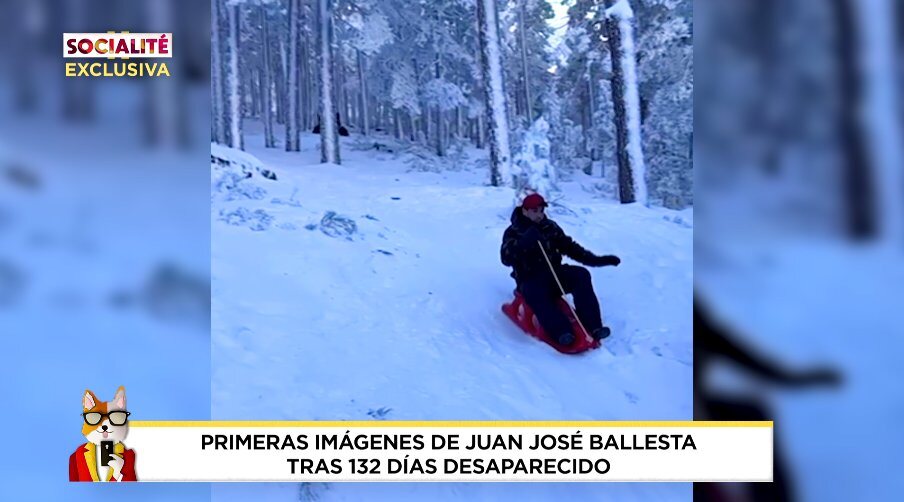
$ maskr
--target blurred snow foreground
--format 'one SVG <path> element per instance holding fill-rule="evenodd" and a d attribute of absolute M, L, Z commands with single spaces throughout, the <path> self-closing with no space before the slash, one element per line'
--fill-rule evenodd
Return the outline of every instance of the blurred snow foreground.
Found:
<path fill-rule="evenodd" d="M 212 419 L 426 420 L 549 420 L 692 419 L 692 336 L 693 212 L 619 204 L 600 198 L 592 189 L 599 180 L 579 173 L 552 194 L 549 214 L 576 240 L 596 253 L 614 253 L 622 257 L 622 266 L 590 269 L 606 322 L 614 331 L 601 349 L 578 356 L 566 356 L 524 334 L 501 313 L 501 304 L 511 298 L 514 283 L 499 260 L 499 245 L 511 213 L 512 189 L 484 186 L 485 171 L 469 165 L 453 172 L 410 171 L 407 155 L 344 149 L 343 166 L 318 164 L 318 137 L 303 135 L 301 153 L 252 148 L 251 154 L 215 146 L 211 162 L 212 269 Z M 265 500 L 347 500 L 380 498 L 457 500 L 466 497 L 493 500 L 519 493 L 537 501 L 570 495 L 585 500 L 690 499 L 690 484 L 654 484 L 406 485 L 304 484 L 300 495 L 297 485 L 214 486 L 215 500 L 255 498 Z"/>
<path fill-rule="evenodd" d="M 35 469 L 14 460 L 2 465 L 5 472 L 22 483 L 6 484 L 0 491 L 1 500 L 95 500 L 101 495 L 87 487 L 76 490 L 64 477 L 52 474 L 84 438 L 80 433 L 79 400 L 87 387 L 108 399 L 120 384 L 128 388 L 132 418 L 146 420 L 209 419 L 210 361 L 209 204 L 206 173 L 191 166 L 203 165 L 207 144 L 194 145 L 185 152 L 145 147 L 131 111 L 138 89 L 126 85 L 105 87 L 108 108 L 101 108 L 96 122 L 73 123 L 61 120 L 51 110 L 19 115 L 5 113 L 5 100 L 0 99 L 0 321 L 0 330 L 6 343 L 0 363 L 4 370 L 0 392 L 16 396 L 42 434 L 13 437 L 10 447 L 17 450 L 32 449 L 48 452 L 47 468 Z M 208 486 L 145 486 L 126 489 L 129 500 L 203 500 L 209 496 Z M 52 103 L 56 96 L 49 90 L 40 95 Z"/>

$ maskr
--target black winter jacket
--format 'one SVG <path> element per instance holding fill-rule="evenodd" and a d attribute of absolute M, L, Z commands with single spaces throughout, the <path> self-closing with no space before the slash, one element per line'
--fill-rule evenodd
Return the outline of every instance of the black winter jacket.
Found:
<path fill-rule="evenodd" d="M 563 254 L 581 263 L 585 263 L 596 256 L 578 244 L 561 229 L 555 222 L 548 218 L 536 223 L 524 216 L 520 206 L 515 208 L 511 216 L 511 224 L 504 232 L 501 250 L 501 260 L 504 265 L 512 267 L 514 271 L 513 276 L 518 283 L 541 274 L 549 274 L 549 268 L 542 253 L 535 242 L 525 243 L 523 237 L 532 227 L 536 227 L 539 232 L 540 240 L 552 265 L 557 269 L 561 267 Z"/>

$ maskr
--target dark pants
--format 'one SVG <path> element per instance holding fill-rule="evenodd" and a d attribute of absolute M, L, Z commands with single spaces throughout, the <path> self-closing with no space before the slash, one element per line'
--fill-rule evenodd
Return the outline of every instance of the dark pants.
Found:
<path fill-rule="evenodd" d="M 572 332 L 570 321 L 557 305 L 557 300 L 561 293 L 552 275 L 548 273 L 523 280 L 518 286 L 527 304 L 534 312 L 544 330 L 553 337 L 557 337 L 566 332 Z M 585 328 L 591 333 L 602 326 L 599 303 L 593 289 L 590 272 L 586 268 L 572 265 L 563 265 L 556 271 L 566 293 L 572 293 L 574 300 L 576 313 Z"/>
<path fill-rule="evenodd" d="M 700 406 L 708 420 L 729 421 L 760 421 L 773 420 L 774 415 L 766 406 L 752 398 L 745 401 L 738 398 L 730 398 L 699 392 L 695 389 L 695 398 L 701 401 L 694 406 Z M 792 483 L 784 459 L 784 455 L 776 439 L 774 443 L 773 470 L 773 483 L 746 483 L 743 491 L 747 496 L 741 499 L 753 502 L 786 502 L 794 500 Z M 694 501 L 711 502 L 723 502 L 731 499 L 724 494 L 717 483 L 698 483 L 693 484 Z"/>

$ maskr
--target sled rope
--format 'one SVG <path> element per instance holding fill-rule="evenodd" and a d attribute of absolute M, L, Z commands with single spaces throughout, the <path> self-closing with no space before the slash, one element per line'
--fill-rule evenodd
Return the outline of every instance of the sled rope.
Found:
<path fill-rule="evenodd" d="M 542 253 L 559 288 L 562 297 L 565 297 L 564 289 L 561 283 L 541 242 L 537 240 L 537 243 L 540 248 Z M 578 323 L 580 327 L 585 334 L 590 334 L 586 329 L 583 324 L 570 302 L 565 301 Z"/>

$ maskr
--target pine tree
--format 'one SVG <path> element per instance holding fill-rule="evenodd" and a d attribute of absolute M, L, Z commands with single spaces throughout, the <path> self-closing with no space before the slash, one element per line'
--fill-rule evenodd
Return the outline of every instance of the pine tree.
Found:
<path fill-rule="evenodd" d="M 67 120 L 78 121 L 87 121 L 94 118 L 95 110 L 94 86 L 86 79 L 70 79 L 62 88 L 63 92 L 63 115 Z M 65 21 L 67 26 L 71 26 L 70 32 L 81 32 L 84 28 L 86 19 L 86 13 L 89 12 L 87 2 L 83 0 L 71 0 L 64 3 Z"/>
<path fill-rule="evenodd" d="M 350 43 L 355 49 L 355 60 L 358 77 L 359 109 L 359 127 L 363 135 L 368 135 L 370 131 L 370 101 L 367 76 L 368 60 L 380 52 L 383 47 L 394 40 L 394 34 L 385 15 L 370 4 L 366 13 L 356 27 L 357 34 Z M 359 9 L 365 9 L 359 5 Z"/>
<path fill-rule="evenodd" d="M 387 134 L 403 137 L 442 156 L 466 141 L 488 148 L 490 182 L 495 185 L 540 191 L 524 148 L 536 147 L 536 128 L 546 123 L 549 154 L 545 162 L 566 174 L 578 168 L 590 174 L 598 159 L 604 175 L 618 163 L 622 200 L 644 200 L 645 181 L 650 182 L 650 200 L 675 208 L 693 203 L 690 153 L 692 69 L 689 0 L 637 0 L 637 22 L 631 23 L 632 6 L 624 0 L 608 0 L 608 11 L 595 0 L 571 0 L 567 34 L 555 53 L 550 50 L 552 8 L 547 0 L 454 0 L 446 2 L 416 0 L 212 0 L 212 139 L 241 149 L 243 120 L 261 120 L 266 148 L 275 145 L 272 120 L 285 125 L 286 150 L 298 151 L 302 132 L 318 124 L 323 162 L 340 162 L 338 134 Z M 649 172 L 644 176 L 644 150 L 650 155 Z M 637 38 L 635 55 L 622 56 Z"/>
<path fill-rule="evenodd" d="M 489 125 L 488 138 L 490 154 L 490 181 L 493 186 L 508 186 L 519 189 L 511 163 L 505 89 L 502 72 L 501 50 L 497 17 L 497 7 L 494 0 L 477 0 L 477 16 L 480 27 L 479 40 L 481 51 L 481 69 L 485 86 L 487 121 Z"/>
<path fill-rule="evenodd" d="M 299 95 L 301 86 L 298 80 L 299 72 L 298 65 L 300 57 L 299 53 L 301 44 L 300 35 L 301 0 L 289 0 L 288 11 L 288 40 L 286 50 L 286 91 L 287 103 L 285 129 L 285 145 L 286 151 L 300 151 L 300 110 Z"/>
<path fill-rule="evenodd" d="M 646 205 L 647 195 L 640 123 L 640 107 L 636 69 L 636 59 L 633 36 L 633 12 L 628 0 L 607 0 L 607 31 L 612 63 L 612 97 L 615 108 L 616 145 L 619 170 L 619 195 L 622 203 L 638 202 Z"/>
<path fill-rule="evenodd" d="M 414 117 L 420 114 L 420 108 L 418 96 L 418 87 L 413 67 L 409 64 L 403 62 L 398 69 L 393 72 L 392 77 L 390 93 L 390 98 L 393 109 L 404 111 L 409 118 L 409 129 L 411 142 L 416 139 L 416 132 L 414 122 Z"/>
<path fill-rule="evenodd" d="M 228 27 L 228 67 L 226 77 L 227 88 L 226 93 L 226 111 L 228 115 L 230 132 L 228 139 L 228 146 L 237 149 L 243 149 L 240 76 L 239 55 L 240 44 L 239 40 L 241 27 L 240 22 L 240 0 L 227 0 L 226 8 Z"/>
<path fill-rule="evenodd" d="M 340 164 L 338 133 L 338 127 L 336 123 L 336 101 L 333 70 L 333 21 L 332 0 L 318 0 L 318 6 L 320 58 L 321 116 L 320 128 L 321 142 L 321 163 Z"/>
<path fill-rule="evenodd" d="M 273 104 L 271 100 L 272 96 L 272 61 L 270 49 L 271 38 L 270 35 L 270 24 L 267 6 L 268 2 L 261 0 L 259 7 L 259 13 L 261 28 L 261 96 L 264 127 L 264 135 L 265 147 L 271 148 L 276 146 L 273 128 Z"/>
<path fill-rule="evenodd" d="M 185 147 L 189 142 L 189 134 L 188 119 L 183 101 L 185 93 L 182 87 L 184 76 L 177 71 L 168 78 L 157 78 L 152 80 L 146 88 L 145 99 L 145 139 L 148 144 L 158 147 L 170 148 Z M 148 4 L 147 16 L 152 32 L 165 32 L 174 22 L 172 0 L 159 0 Z"/>
<path fill-rule="evenodd" d="M 556 187 L 557 177 L 556 172 L 550 161 L 549 125 L 544 117 L 539 117 L 524 135 L 521 150 L 515 160 L 520 169 L 522 179 L 519 183 L 523 191 L 519 196 L 524 195 L 529 191 L 539 193 L 547 198 Z"/>
<path fill-rule="evenodd" d="M 668 207 L 680 209 L 693 204 L 693 162 L 691 158 L 691 140 L 693 129 L 693 49 L 691 41 L 691 26 L 692 6 L 688 0 L 644 0 L 636 3 L 638 72 L 642 107 L 643 145 L 651 200 Z"/>
<path fill-rule="evenodd" d="M 211 89 L 212 99 L 211 108 L 212 141 L 221 144 L 226 144 L 226 136 L 224 116 L 223 87 L 222 45 L 220 38 L 220 22 L 221 0 L 211 0 Z"/>

